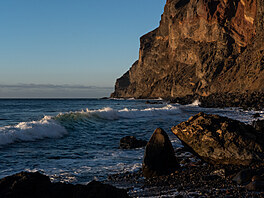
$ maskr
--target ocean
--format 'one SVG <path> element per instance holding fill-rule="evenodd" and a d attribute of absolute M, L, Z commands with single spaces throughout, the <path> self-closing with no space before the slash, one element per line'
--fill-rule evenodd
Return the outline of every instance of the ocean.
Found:
<path fill-rule="evenodd" d="M 256 111 L 243 111 L 238 108 L 226 108 L 222 109 L 212 108 L 202 108 L 198 106 L 199 100 L 190 105 L 170 104 L 164 101 L 160 100 L 161 104 L 147 104 L 145 100 L 138 100 L 130 99 L 126 100 L 118 99 L 0 99 L 0 178 L 22 171 L 38 171 L 49 176 L 54 183 L 58 181 L 76 184 L 77 183 L 85 184 L 93 180 L 104 180 L 111 174 L 137 171 L 141 168 L 144 152 L 144 148 L 128 150 L 122 150 L 118 148 L 120 139 L 125 136 L 132 135 L 139 139 L 149 140 L 149 139 L 156 128 L 161 127 L 167 132 L 174 148 L 182 146 L 180 142 L 170 130 L 171 127 L 202 111 L 206 113 L 218 114 L 242 121 L 250 124 Z M 263 118 L 264 112 L 258 112 Z"/>

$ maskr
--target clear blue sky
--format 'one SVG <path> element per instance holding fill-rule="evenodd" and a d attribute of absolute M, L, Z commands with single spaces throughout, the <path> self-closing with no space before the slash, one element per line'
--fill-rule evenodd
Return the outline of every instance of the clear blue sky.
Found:
<path fill-rule="evenodd" d="M 103 0 L 99 1 L 85 0 L 5 0 L 0 2 L 0 23 L 1 27 L 0 36 L 0 97 L 38 97 L 29 84 L 33 85 L 37 88 L 38 85 L 43 88 L 47 85 L 67 85 L 68 89 L 72 89 L 80 85 L 84 86 L 109 87 L 113 87 L 116 79 L 126 72 L 132 64 L 138 57 L 139 41 L 139 37 L 157 27 L 165 4 L 165 0 Z M 19 92 L 10 93 L 13 85 L 18 85 Z M 89 95 L 80 95 L 80 97 L 89 97 Z M 84 87 L 81 87 L 81 92 L 85 92 Z M 64 97 L 64 94 L 53 97 Z M 79 97 L 77 93 L 71 97 Z M 47 95 L 47 97 L 52 97 L 53 95 Z M 39 97 L 43 97 L 39 92 Z M 105 94 L 99 94 L 98 97 Z M 31 95 L 27 93 L 30 91 Z"/>

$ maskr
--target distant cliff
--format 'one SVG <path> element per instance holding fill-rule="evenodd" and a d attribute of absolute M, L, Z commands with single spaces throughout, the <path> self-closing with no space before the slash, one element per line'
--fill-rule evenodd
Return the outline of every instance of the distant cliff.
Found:
<path fill-rule="evenodd" d="M 155 98 L 157 97 L 170 98 L 180 97 L 192 94 L 198 94 L 202 96 L 207 96 L 213 93 L 221 93 L 225 92 L 232 93 L 242 93 L 248 91 L 264 91 L 264 0 L 167 0 L 161 20 L 158 28 L 148 33 L 140 38 L 140 42 L 139 59 L 132 66 L 129 71 L 116 81 L 115 90 L 111 97 Z"/>

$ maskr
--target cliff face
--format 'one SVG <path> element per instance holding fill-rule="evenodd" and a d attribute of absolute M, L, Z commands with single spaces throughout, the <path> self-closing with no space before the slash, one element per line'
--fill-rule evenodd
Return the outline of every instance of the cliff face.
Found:
<path fill-rule="evenodd" d="M 158 28 L 141 37 L 140 42 L 139 59 L 133 65 L 127 73 L 117 80 L 115 87 L 115 91 L 110 97 L 122 97 L 151 98 L 160 97 L 167 98 L 180 97 L 192 94 L 197 94 L 205 96 L 215 93 L 230 92 L 264 91 L 264 0 L 167 0 L 161 20 Z"/>

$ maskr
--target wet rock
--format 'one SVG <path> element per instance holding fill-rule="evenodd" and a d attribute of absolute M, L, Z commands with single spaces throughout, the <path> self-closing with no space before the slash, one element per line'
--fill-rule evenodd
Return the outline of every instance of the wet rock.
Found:
<path fill-rule="evenodd" d="M 264 192 L 250 191 L 247 190 L 243 187 L 232 181 L 234 175 L 240 171 L 242 167 L 234 165 L 213 165 L 206 163 L 204 165 L 196 166 L 187 166 L 180 168 L 174 172 L 170 174 L 157 177 L 149 178 L 142 179 L 141 170 L 138 171 L 141 179 L 137 177 L 133 176 L 134 173 L 130 173 L 132 177 L 123 177 L 121 173 L 116 181 L 115 181 L 117 185 L 122 184 L 126 182 L 131 181 L 131 186 L 136 189 L 133 191 L 129 191 L 129 195 L 132 197 L 177 197 L 178 192 L 184 196 L 182 197 L 188 197 L 189 193 L 196 192 L 200 194 L 198 197 L 246 197 L 263 198 Z M 225 172 L 225 177 L 219 176 L 220 177 L 210 175 L 215 175 L 218 172 Z M 258 176 L 262 171 L 258 170 L 254 170 Z M 135 188 L 135 181 L 139 181 L 139 182 Z"/>
<path fill-rule="evenodd" d="M 164 104 L 162 102 L 152 101 L 146 101 L 145 104 Z"/>
<path fill-rule="evenodd" d="M 76 185 L 61 183 L 52 183 L 48 177 L 37 172 L 36 173 L 26 172 L 22 172 L 20 173 L 6 177 L 0 180 L 0 197 L 3 198 L 37 198 L 35 197 L 42 198 L 56 198 L 60 197 L 67 198 L 77 198 L 81 197 L 92 198 L 102 198 L 109 197 L 113 198 L 120 197 L 127 198 L 128 196 L 125 190 L 118 189 L 110 185 L 105 184 L 95 181 L 90 182 L 88 185 Z"/>
<path fill-rule="evenodd" d="M 260 116 L 260 114 L 259 113 L 255 113 L 253 116 L 253 118 L 259 118 Z"/>
<path fill-rule="evenodd" d="M 143 140 L 139 140 L 137 139 L 133 136 L 128 136 L 121 138 L 120 143 L 120 144 L 119 148 L 124 149 L 131 149 L 145 147 L 147 143 L 147 141 Z"/>
<path fill-rule="evenodd" d="M 195 95 L 189 95 L 182 97 L 178 97 L 171 99 L 170 98 L 170 103 L 177 103 L 183 105 L 192 104 L 196 99 L 197 101 L 197 97 L 199 96 Z"/>
<path fill-rule="evenodd" d="M 264 92 L 252 91 L 254 92 L 238 93 L 227 93 L 229 92 L 221 93 L 213 93 L 208 96 L 202 96 L 198 94 L 187 95 L 182 97 L 170 98 L 166 99 L 171 103 L 177 103 L 183 105 L 191 104 L 195 102 L 195 101 L 199 101 L 199 106 L 201 107 L 210 108 L 214 108 L 235 107 L 240 107 L 244 109 L 242 110 L 252 110 L 250 109 L 259 110 L 263 110 L 264 108 Z M 261 114 L 257 113 L 253 115 L 254 118 L 258 118 Z"/>
<path fill-rule="evenodd" d="M 263 132 L 264 134 L 264 120 L 256 120 L 258 121 L 253 121 L 253 123 L 252 123 L 254 128 L 258 131 Z"/>
<path fill-rule="evenodd" d="M 105 100 L 109 99 L 109 97 L 103 97 L 99 99 Z"/>
<path fill-rule="evenodd" d="M 264 176 L 256 175 L 254 175 L 251 180 L 254 181 L 264 181 Z"/>
<path fill-rule="evenodd" d="M 48 177 L 37 172 L 35 173 L 22 172 L 20 173 L 6 177 L 0 180 L 0 197 L 2 198 L 17 197 L 30 197 L 28 198 L 38 197 L 42 198 L 45 197 L 49 197 L 50 193 L 50 192 L 47 190 L 51 188 L 51 183 L 49 177 Z"/>
<path fill-rule="evenodd" d="M 221 176 L 215 175 L 206 175 L 201 178 L 205 181 L 216 180 Z"/>
<path fill-rule="evenodd" d="M 222 178 L 225 178 L 226 177 L 226 173 L 225 169 L 218 169 L 220 170 L 216 170 L 210 174 L 212 175 L 216 175 Z"/>
<path fill-rule="evenodd" d="M 200 103 L 200 105 L 198 106 L 209 108 L 214 108 L 235 107 L 241 107 L 245 110 L 250 109 L 252 108 L 256 110 L 260 110 L 264 108 L 264 93 L 255 91 L 256 92 L 238 93 L 215 93 L 211 94 L 208 96 L 199 96 L 198 99 Z M 254 115 L 258 117 L 258 114 Z"/>
<path fill-rule="evenodd" d="M 187 158 L 182 160 L 181 159 L 180 164 L 187 164 L 191 162 L 190 159 Z"/>
<path fill-rule="evenodd" d="M 264 191 L 264 181 L 254 181 L 250 182 L 248 185 L 247 184 L 245 188 L 248 190 L 253 191 Z"/>
<path fill-rule="evenodd" d="M 172 131 L 182 142 L 186 146 L 192 149 L 193 153 L 199 156 L 206 161 L 213 164 L 225 164 L 244 165 L 248 165 L 254 162 L 263 162 L 264 156 L 263 139 L 261 135 L 251 126 L 228 118 L 216 115 L 212 115 L 206 114 L 202 112 L 188 119 L 188 121 L 180 123 L 179 125 L 172 127 Z"/>
<path fill-rule="evenodd" d="M 81 185 L 84 189 L 83 189 L 82 193 L 80 193 L 78 197 L 88 197 L 92 198 L 94 197 L 103 198 L 107 197 L 116 198 L 118 197 L 123 198 L 127 198 L 129 197 L 127 194 L 126 190 L 117 189 L 116 187 L 106 184 L 102 184 L 102 183 L 97 181 L 93 181 L 86 185 L 85 188 Z"/>
<path fill-rule="evenodd" d="M 252 176 L 255 174 L 251 171 L 253 170 L 247 169 L 241 171 L 233 178 L 233 182 L 234 181 L 238 184 L 245 184 L 251 181 L 252 180 Z"/>
<path fill-rule="evenodd" d="M 165 175 L 170 173 L 176 170 L 179 166 L 178 162 L 175 156 L 174 150 L 167 134 L 163 129 L 159 128 L 157 128 L 154 132 L 149 141 L 145 149 L 145 151 L 142 168 L 143 168 L 143 175 L 146 177 L 153 177 L 161 175 Z"/>

